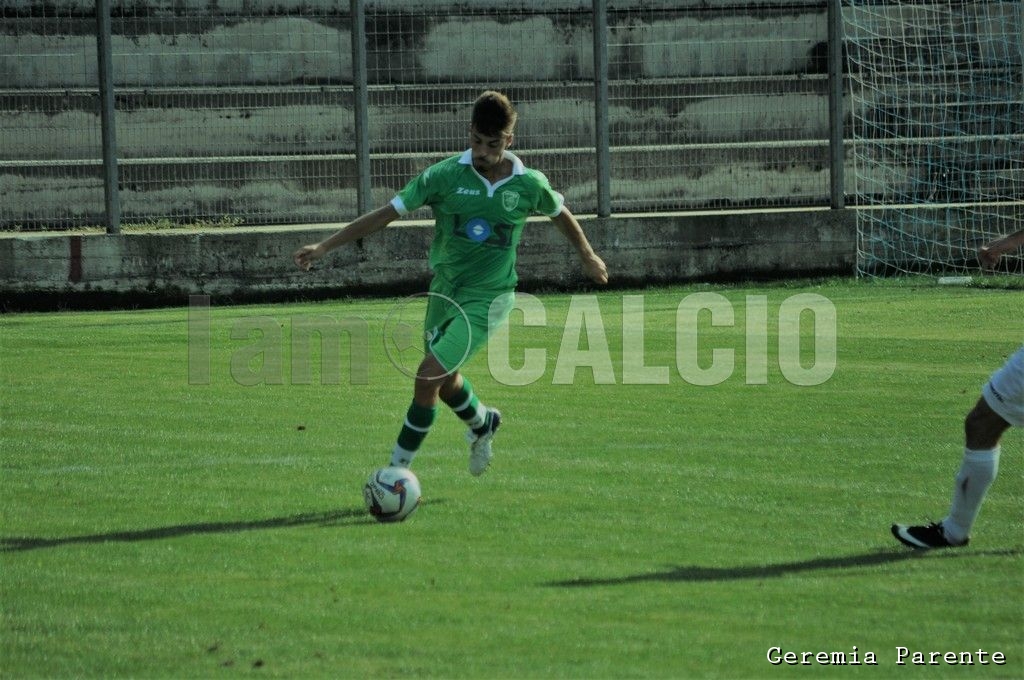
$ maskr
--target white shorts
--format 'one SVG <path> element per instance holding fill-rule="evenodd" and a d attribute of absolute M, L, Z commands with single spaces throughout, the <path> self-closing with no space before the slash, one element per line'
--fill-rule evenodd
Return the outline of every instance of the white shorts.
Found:
<path fill-rule="evenodd" d="M 982 391 L 983 396 L 988 405 L 1007 422 L 1016 427 L 1024 427 L 1024 346 L 1021 346 L 991 378 Z"/>

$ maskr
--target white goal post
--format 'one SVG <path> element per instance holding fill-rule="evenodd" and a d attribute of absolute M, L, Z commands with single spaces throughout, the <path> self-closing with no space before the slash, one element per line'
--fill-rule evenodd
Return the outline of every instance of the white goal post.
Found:
<path fill-rule="evenodd" d="M 994 237 L 1024 229 L 1024 3 L 1019 0 L 842 0 L 851 93 L 858 242 L 857 271 L 862 276 L 917 274 L 966 274 L 978 271 L 977 248 Z M 1024 255 L 1020 252 L 1004 257 L 997 272 L 1024 275 Z"/>

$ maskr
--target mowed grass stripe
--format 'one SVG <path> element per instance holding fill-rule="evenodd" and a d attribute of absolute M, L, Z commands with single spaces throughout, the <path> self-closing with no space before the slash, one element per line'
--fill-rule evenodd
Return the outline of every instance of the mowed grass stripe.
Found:
<path fill-rule="evenodd" d="M 544 373 L 529 386 L 508 386 L 492 377 L 485 352 L 466 368 L 483 399 L 506 413 L 493 469 L 479 480 L 468 476 L 462 425 L 443 408 L 415 466 L 424 488 L 424 505 L 402 526 L 379 526 L 363 514 L 359 487 L 370 470 L 384 464 L 411 395 L 410 380 L 392 367 L 378 340 L 394 299 L 210 309 L 209 381 L 189 384 L 188 310 L 0 316 L 0 527 L 0 673 L 12 677 L 207 677 L 258 673 L 272 677 L 749 677 L 846 676 L 851 668 L 770 665 L 766 650 L 875 652 L 880 665 L 857 667 L 864 676 L 1021 676 L 1024 656 L 1024 522 L 1020 432 L 1007 433 L 1002 467 L 967 550 L 918 556 L 893 544 L 887 524 L 938 518 L 945 511 L 962 444 L 962 420 L 986 378 L 1023 339 L 1008 313 L 1020 292 L 832 281 L 763 286 L 688 286 L 596 294 L 615 383 L 595 385 L 589 367 L 576 370 L 573 385 L 553 384 L 573 297 L 542 294 L 547 325 L 527 328 L 513 315 L 510 354 L 514 369 L 528 348 L 545 351 Z M 801 292 L 822 295 L 837 309 L 837 365 L 829 381 L 812 387 L 790 385 L 778 369 L 778 307 Z M 347 338 L 342 339 L 341 385 L 320 384 L 320 347 L 297 348 L 312 369 L 312 384 L 294 383 L 292 333 L 302 318 L 362 319 L 371 340 L 367 384 L 351 383 Z M 677 309 L 688 295 L 711 292 L 731 301 L 735 322 L 715 328 L 701 315 L 698 361 L 707 368 L 713 348 L 732 350 L 736 371 L 719 386 L 687 384 L 676 367 Z M 625 295 L 644 295 L 645 365 L 667 367 L 669 385 L 623 385 L 623 301 Z M 928 651 L 1002 650 L 1008 664 L 973 668 L 895 666 L 896 645 Z M 768 298 L 767 385 L 745 384 L 747 298 Z M 262 342 L 258 334 L 231 335 L 255 320 L 277 323 L 282 341 L 243 366 L 237 360 Z M 258 375 L 270 356 L 280 384 L 241 385 L 238 371 Z M 802 343 L 801 361 L 815 358 Z"/>

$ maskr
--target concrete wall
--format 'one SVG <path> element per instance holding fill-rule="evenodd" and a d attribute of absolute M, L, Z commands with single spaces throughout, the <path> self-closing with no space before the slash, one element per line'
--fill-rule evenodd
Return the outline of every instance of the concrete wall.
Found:
<path fill-rule="evenodd" d="M 307 16 L 197 14 L 189 17 L 146 17 L 117 26 L 112 39 L 113 80 L 118 88 L 192 87 L 245 85 L 344 84 L 352 82 L 351 24 L 346 10 L 333 7 L 321 14 L 309 7 Z M 367 53 L 370 84 L 408 83 L 435 87 L 440 83 L 579 81 L 593 79 L 592 31 L 589 12 L 547 16 L 507 14 L 500 20 L 461 13 L 461 4 L 450 3 L 447 12 L 410 14 L 405 25 L 396 25 L 395 14 L 369 15 Z M 823 73 L 824 64 L 814 48 L 827 38 L 826 12 L 819 6 L 799 8 L 786 4 L 770 10 L 755 8 L 723 15 L 706 10 L 697 15 L 613 13 L 609 18 L 609 64 L 611 79 L 773 75 Z M 0 88 L 95 88 L 99 80 L 94 22 L 75 17 L 57 26 L 24 19 L 0 36 Z"/>
<path fill-rule="evenodd" d="M 295 268 L 289 256 L 299 246 L 322 239 L 338 226 L 187 232 L 173 231 L 118 235 L 11 235 L 0 237 L 0 304 L 6 309 L 93 305 L 115 299 L 134 306 L 185 302 L 188 294 L 203 294 L 234 301 L 424 290 L 430 275 L 425 260 L 434 227 L 426 223 L 398 223 L 384 231 L 332 254 L 308 273 Z M 810 210 L 797 212 L 674 214 L 581 219 L 595 250 L 607 261 L 613 284 L 625 286 L 703 279 L 769 278 L 853 272 L 855 257 L 855 219 L 851 210 Z M 520 288 L 569 287 L 582 283 L 574 252 L 548 221 L 542 220 L 528 223 L 519 252 Z"/>
<path fill-rule="evenodd" d="M 160 14 L 207 12 L 224 15 L 261 13 L 270 14 L 284 14 L 311 9 L 330 9 L 338 6 L 348 8 L 346 0 L 112 0 L 110 4 L 114 13 L 132 15 L 141 5 L 147 13 Z M 511 3 L 506 0 L 387 0 L 366 0 L 366 10 L 413 11 L 430 11 L 442 13 L 456 5 L 461 9 L 477 11 L 506 10 Z M 87 13 L 94 8 L 94 0 L 48 0 L 44 3 L 37 0 L 0 0 L 0 7 L 27 13 L 42 5 L 55 14 Z M 541 11 L 572 10 L 587 10 L 592 8 L 592 0 L 532 0 L 528 3 L 531 8 Z M 661 4 L 674 8 L 735 8 L 736 0 L 663 0 Z M 613 8 L 619 10 L 658 7 L 658 3 L 647 0 L 613 0 Z M 789 6 L 820 6 L 820 0 L 786 0 Z"/>

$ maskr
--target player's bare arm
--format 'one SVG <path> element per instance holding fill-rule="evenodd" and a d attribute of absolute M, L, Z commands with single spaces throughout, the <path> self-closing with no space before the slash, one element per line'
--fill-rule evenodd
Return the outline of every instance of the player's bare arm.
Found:
<path fill-rule="evenodd" d="M 992 268 L 997 265 L 1002 255 L 1021 247 L 1024 246 L 1024 229 L 990 242 L 981 247 L 978 252 L 978 257 L 981 263 L 985 267 Z"/>
<path fill-rule="evenodd" d="M 292 255 L 297 266 L 304 270 L 309 270 L 315 260 L 319 259 L 336 248 L 372 234 L 382 229 L 400 216 L 392 205 L 389 204 L 361 216 L 338 231 L 320 243 L 303 246 Z"/>
<path fill-rule="evenodd" d="M 563 207 L 561 212 L 551 219 L 558 229 L 573 246 L 579 255 L 584 272 L 592 280 L 600 284 L 606 284 L 608 280 L 607 267 L 603 260 L 595 253 L 578 221 L 568 208 Z"/>

